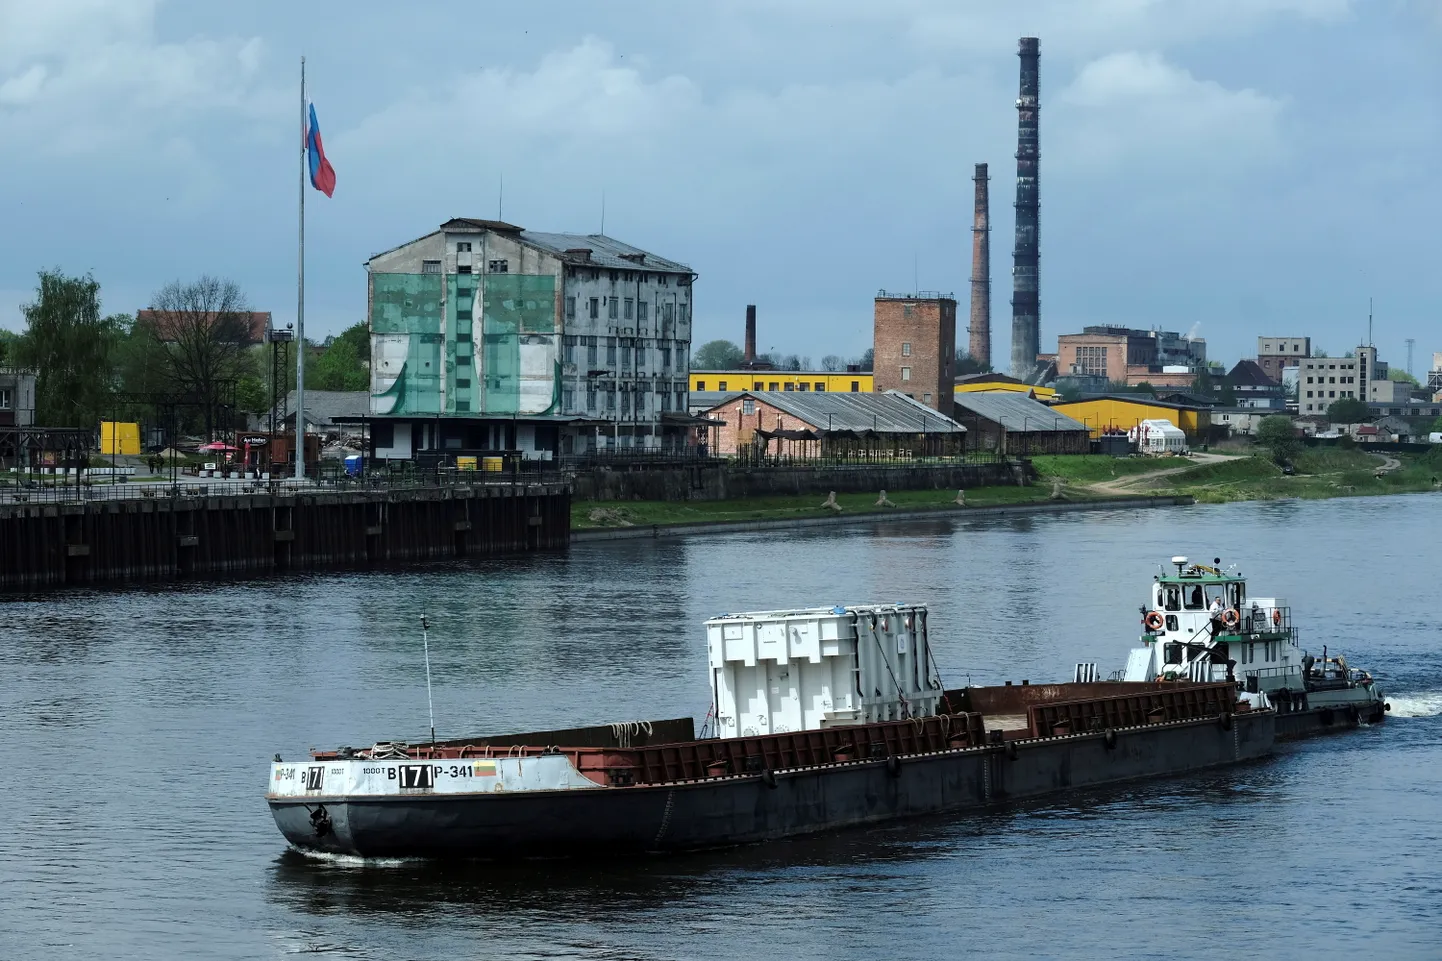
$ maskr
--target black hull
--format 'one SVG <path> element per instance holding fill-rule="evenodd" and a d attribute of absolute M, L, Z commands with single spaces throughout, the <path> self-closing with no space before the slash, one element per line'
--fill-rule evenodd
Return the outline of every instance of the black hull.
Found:
<path fill-rule="evenodd" d="M 1293 740 L 1354 730 L 1364 724 L 1372 724 L 1384 722 L 1386 715 L 1382 702 L 1372 702 L 1355 707 L 1327 707 L 1281 712 L 1276 715 L 1276 740 L 1281 741 Z"/>
<path fill-rule="evenodd" d="M 756 842 L 906 817 L 983 808 L 987 805 L 1134 779 L 1182 774 L 1266 756 L 1274 747 L 1276 714 L 1258 711 L 1220 718 L 1121 729 L 1114 732 L 1028 740 L 990 747 L 669 784 L 485 795 L 269 799 L 278 827 L 299 848 L 368 857 L 497 858 L 609 856 L 692 850 Z M 318 837 L 310 814 L 323 803 L 331 829 Z"/>

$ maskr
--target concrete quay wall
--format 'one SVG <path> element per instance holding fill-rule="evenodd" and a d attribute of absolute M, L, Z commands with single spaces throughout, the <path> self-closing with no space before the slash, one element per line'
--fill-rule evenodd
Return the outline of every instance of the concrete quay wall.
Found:
<path fill-rule="evenodd" d="M 585 501 L 649 500 L 653 501 L 722 500 L 791 494 L 870 492 L 882 490 L 942 490 L 1020 484 L 1028 471 L 1021 463 L 987 463 L 979 464 L 892 466 L 808 466 L 763 467 L 701 466 L 650 467 L 630 469 L 590 468 L 573 474 L 574 498 Z"/>
<path fill-rule="evenodd" d="M 376 491 L 254 493 L 242 495 L 119 499 L 80 503 L 0 505 L 0 591 L 31 591 L 107 583 L 138 583 L 368 567 L 478 555 L 566 548 L 570 536 L 570 494 L 563 484 L 515 484 Z"/>

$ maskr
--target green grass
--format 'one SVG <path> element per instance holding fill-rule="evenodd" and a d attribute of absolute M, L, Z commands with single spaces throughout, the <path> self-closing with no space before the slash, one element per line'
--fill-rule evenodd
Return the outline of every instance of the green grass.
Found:
<path fill-rule="evenodd" d="M 1291 459 L 1296 471 L 1303 474 L 1318 474 L 1348 470 L 1373 470 L 1382 463 L 1375 457 L 1355 448 L 1348 449 L 1332 447 L 1326 448 L 1305 448 Z"/>
<path fill-rule="evenodd" d="M 1118 458 L 1105 455 L 1039 455 L 1031 458 L 1033 465 L 1043 478 L 1057 478 L 1076 483 L 1091 483 L 1156 471 L 1184 464 L 1185 459 L 1137 457 Z"/>
<path fill-rule="evenodd" d="M 1200 465 L 1157 479 L 1152 486 L 1172 488 L 1242 482 L 1282 477 L 1281 470 L 1265 458 L 1248 456 Z"/>
<path fill-rule="evenodd" d="M 1442 476 L 1442 456 L 1432 452 L 1422 456 L 1396 455 L 1403 464 L 1402 468 L 1378 477 L 1375 470 L 1383 463 L 1378 458 L 1356 450 L 1314 450 L 1305 452 L 1294 459 L 1295 476 L 1285 476 L 1264 458 L 1253 457 L 1226 464 L 1209 465 L 1157 480 L 1157 486 L 1178 494 L 1189 494 L 1201 503 L 1223 503 L 1241 500 L 1310 499 L 1420 492 L 1434 490 L 1433 476 Z"/>
<path fill-rule="evenodd" d="M 807 494 L 720 501 L 691 501 L 669 502 L 645 501 L 577 501 L 572 504 L 572 527 L 576 530 L 635 526 L 694 524 L 832 516 L 833 512 L 820 506 L 826 499 L 824 495 Z M 868 514 L 947 509 L 965 511 L 954 504 L 956 490 L 938 491 L 888 491 L 888 497 L 897 507 L 881 508 L 876 507 L 877 493 L 837 494 L 837 502 L 842 508 L 841 516 L 862 516 Z M 1026 487 L 1008 486 L 967 489 L 966 504 L 974 507 L 1042 502 L 1050 498 L 1050 485 Z M 1069 492 L 1068 500 L 1086 500 L 1085 496 L 1075 496 Z"/>

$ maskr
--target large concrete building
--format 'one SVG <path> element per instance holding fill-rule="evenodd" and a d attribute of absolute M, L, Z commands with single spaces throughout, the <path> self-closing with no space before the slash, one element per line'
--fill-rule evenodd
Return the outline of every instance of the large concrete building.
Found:
<path fill-rule="evenodd" d="M 874 308 L 873 374 L 875 392 L 896 390 L 940 412 L 950 413 L 953 401 L 957 301 L 952 297 L 924 291 L 914 295 L 896 294 L 883 291 L 876 297 Z"/>
<path fill-rule="evenodd" d="M 34 424 L 37 373 L 32 370 L 22 368 L 0 367 L 0 426 L 13 427 L 28 427 Z"/>
<path fill-rule="evenodd" d="M 371 410 L 377 457 L 408 458 L 426 452 L 446 458 L 460 451 L 506 451 L 537 459 L 604 448 L 667 448 L 684 444 L 689 423 L 686 401 L 695 273 L 688 266 L 601 235 L 536 232 L 498 221 L 457 217 L 424 236 L 372 257 L 367 263 L 372 365 Z"/>
<path fill-rule="evenodd" d="M 1288 337 L 1278 336 L 1260 336 L 1258 340 L 1256 363 L 1274 383 L 1281 384 L 1283 380 L 1283 369 L 1290 367 L 1296 367 L 1301 360 L 1311 356 L 1311 342 L 1309 337 L 1299 336 Z"/>
<path fill-rule="evenodd" d="M 1387 378 L 1387 365 L 1377 359 L 1376 347 L 1359 345 L 1349 357 L 1307 357 L 1298 361 L 1298 413 L 1303 416 L 1319 416 L 1325 414 L 1328 406 L 1340 399 L 1351 398 L 1371 403 L 1404 404 L 1410 400 L 1410 385 L 1391 381 Z"/>
<path fill-rule="evenodd" d="M 1156 386 L 1187 387 L 1206 366 L 1206 341 L 1170 331 L 1133 329 L 1119 326 L 1098 325 L 1083 328 L 1082 333 L 1061 335 L 1058 340 L 1057 370 L 1060 375 L 1105 377 L 1108 382 L 1135 385 L 1144 381 Z"/>

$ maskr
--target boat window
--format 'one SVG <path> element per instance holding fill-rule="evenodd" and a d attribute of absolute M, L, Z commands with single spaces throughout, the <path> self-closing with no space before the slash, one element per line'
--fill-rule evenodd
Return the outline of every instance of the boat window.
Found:
<path fill-rule="evenodd" d="M 1229 597 L 1228 606 L 1241 610 L 1245 597 L 1245 585 L 1239 582 L 1228 585 L 1228 595 Z"/>
<path fill-rule="evenodd" d="M 1214 600 L 1221 600 L 1225 604 L 1225 585 L 1215 584 L 1211 584 L 1206 586 L 1206 595 L 1208 608 Z"/>
<path fill-rule="evenodd" d="M 1203 596 L 1202 586 L 1198 584 L 1185 591 L 1185 607 L 1189 610 L 1200 610 L 1205 609 L 1206 603 Z"/>
<path fill-rule="evenodd" d="M 1166 630 L 1170 632 L 1177 632 L 1179 629 L 1178 617 L 1174 614 L 1170 614 L 1166 616 L 1165 623 Z"/>
<path fill-rule="evenodd" d="M 1176 585 L 1170 585 L 1165 588 L 1164 595 L 1164 609 L 1168 611 L 1177 611 L 1181 610 L 1181 588 Z"/>
<path fill-rule="evenodd" d="M 1182 660 L 1183 645 L 1179 643 L 1170 643 L 1165 646 L 1165 663 L 1170 664 L 1180 664 Z"/>

